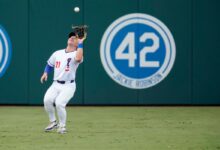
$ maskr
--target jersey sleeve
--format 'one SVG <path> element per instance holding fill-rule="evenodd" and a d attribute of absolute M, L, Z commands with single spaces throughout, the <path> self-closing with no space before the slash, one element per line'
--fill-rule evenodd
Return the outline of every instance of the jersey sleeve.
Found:
<path fill-rule="evenodd" d="M 47 62 L 49 66 L 50 65 L 52 67 L 54 67 L 55 63 L 55 57 L 56 59 L 55 55 L 55 51 L 50 57 Z"/>

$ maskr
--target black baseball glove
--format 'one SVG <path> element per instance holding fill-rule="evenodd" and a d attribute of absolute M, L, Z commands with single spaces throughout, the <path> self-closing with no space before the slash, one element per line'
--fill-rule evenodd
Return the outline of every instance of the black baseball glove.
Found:
<path fill-rule="evenodd" d="M 86 36 L 88 27 L 87 25 L 84 25 L 80 26 L 74 26 L 72 27 L 73 31 L 78 37 L 80 39 L 84 38 Z"/>

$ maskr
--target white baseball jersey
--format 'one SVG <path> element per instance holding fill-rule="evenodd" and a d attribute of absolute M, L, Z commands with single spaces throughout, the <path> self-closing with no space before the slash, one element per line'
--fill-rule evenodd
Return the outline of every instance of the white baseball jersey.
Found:
<path fill-rule="evenodd" d="M 51 55 L 51 56 L 47 62 L 51 67 L 54 67 L 54 76 L 53 80 L 66 81 L 76 80 L 75 79 L 76 71 L 80 63 L 82 63 L 83 60 L 80 61 L 82 62 L 77 62 L 75 59 L 76 55 L 76 51 L 70 52 L 66 52 L 66 50 L 64 49 L 56 51 Z"/>

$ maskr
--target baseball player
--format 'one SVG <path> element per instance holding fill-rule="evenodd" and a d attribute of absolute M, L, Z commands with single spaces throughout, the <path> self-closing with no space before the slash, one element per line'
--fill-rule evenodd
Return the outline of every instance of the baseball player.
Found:
<path fill-rule="evenodd" d="M 67 116 L 65 107 L 70 100 L 73 96 L 76 88 L 75 78 L 77 67 L 78 69 L 79 64 L 83 62 L 83 42 L 86 38 L 84 37 L 80 39 L 76 33 L 75 32 L 71 32 L 68 37 L 67 45 L 66 49 L 63 49 L 55 51 L 51 56 L 48 61 L 43 74 L 41 78 L 41 83 L 43 83 L 43 81 L 47 81 L 48 75 L 53 69 L 54 71 L 54 75 L 53 80 L 54 80 L 52 84 L 47 91 L 44 97 L 44 107 L 49 117 L 49 121 L 50 121 L 49 125 L 45 128 L 45 132 L 48 132 L 57 129 L 57 132 L 62 134 L 67 132 L 66 131 L 66 120 Z M 55 113 L 55 109 L 57 111 L 58 121 L 56 118 Z"/>

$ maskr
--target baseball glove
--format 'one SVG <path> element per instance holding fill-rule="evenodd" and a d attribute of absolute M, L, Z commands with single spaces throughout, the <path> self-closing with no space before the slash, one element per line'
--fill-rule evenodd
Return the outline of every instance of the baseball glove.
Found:
<path fill-rule="evenodd" d="M 74 26 L 72 27 L 73 31 L 78 37 L 80 39 L 84 38 L 86 36 L 88 27 L 87 25 L 84 25 L 80 26 Z"/>

